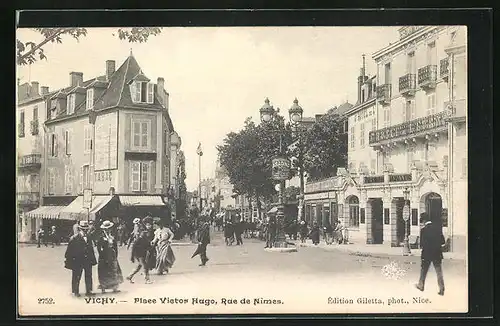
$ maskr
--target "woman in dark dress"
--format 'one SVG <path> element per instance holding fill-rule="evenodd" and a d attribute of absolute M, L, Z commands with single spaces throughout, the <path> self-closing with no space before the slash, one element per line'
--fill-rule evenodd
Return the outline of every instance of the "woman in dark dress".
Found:
<path fill-rule="evenodd" d="M 140 234 L 137 240 L 133 242 L 131 260 L 134 264 L 137 260 L 136 268 L 132 272 L 126 279 L 134 284 L 133 277 L 144 267 L 145 283 L 150 284 L 153 282 L 150 279 L 149 271 L 155 268 L 156 262 L 156 258 L 155 249 L 151 243 L 154 238 L 153 223 L 153 219 L 148 216 L 143 219 L 144 230 Z"/>
<path fill-rule="evenodd" d="M 320 230 L 318 224 L 315 222 L 314 222 L 310 235 L 311 238 L 314 245 L 315 245 L 319 244 L 320 238 Z"/>
<path fill-rule="evenodd" d="M 102 233 L 101 234 L 97 241 L 97 248 L 99 256 L 98 263 L 98 271 L 99 287 L 104 294 L 106 289 L 111 289 L 115 292 L 119 292 L 118 288 L 121 283 L 123 283 L 123 277 L 121 269 L 117 259 L 118 248 L 117 247 L 117 241 L 111 234 L 111 228 L 114 224 L 109 221 L 104 221 L 101 226 Z"/>

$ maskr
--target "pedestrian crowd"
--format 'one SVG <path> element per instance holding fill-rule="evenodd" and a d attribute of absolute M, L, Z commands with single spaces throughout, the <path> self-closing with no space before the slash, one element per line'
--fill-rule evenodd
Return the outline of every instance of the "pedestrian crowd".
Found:
<path fill-rule="evenodd" d="M 85 283 L 85 293 L 88 297 L 93 295 L 93 281 L 92 269 L 96 264 L 99 284 L 97 288 L 103 293 L 107 290 L 119 292 L 119 287 L 125 280 L 134 284 L 134 278 L 141 270 L 146 284 L 153 283 L 150 276 L 151 271 L 156 271 L 156 275 L 166 275 L 174 265 L 176 258 L 171 246 L 172 241 L 175 236 L 174 232 L 180 230 L 179 223 L 174 222 L 167 225 L 163 220 L 147 216 L 142 219 L 136 217 L 133 221 L 133 230 L 127 236 L 125 227 L 121 223 L 117 226 L 109 220 L 101 221 L 98 226 L 92 221 L 78 221 L 73 227 L 74 234 L 69 240 L 65 255 L 65 268 L 72 270 L 72 295 L 80 297 L 80 282 L 83 272 Z M 209 221 L 200 223 L 198 231 L 198 248 L 193 256 L 200 255 L 201 262 L 200 266 L 204 266 L 209 260 L 206 253 L 207 246 L 210 242 Z M 123 246 L 130 251 L 130 261 L 135 264 L 134 269 L 124 279 L 118 258 L 118 249 Z M 98 253 L 96 258 L 95 249 Z"/>

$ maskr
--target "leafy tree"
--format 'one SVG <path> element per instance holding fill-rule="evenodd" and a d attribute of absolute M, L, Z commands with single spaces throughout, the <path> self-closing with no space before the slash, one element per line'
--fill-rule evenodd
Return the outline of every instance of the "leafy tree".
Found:
<path fill-rule="evenodd" d="M 17 47 L 17 65 L 23 65 L 32 64 L 38 60 L 47 59 L 43 47 L 48 43 L 62 43 L 64 35 L 72 37 L 78 41 L 81 37 L 85 37 L 87 34 L 87 28 L 34 28 L 33 30 L 42 35 L 43 38 L 40 42 L 36 43 L 32 40 L 23 40 L 17 39 L 16 49 Z M 134 27 L 129 29 L 118 29 L 117 33 L 120 40 L 126 40 L 131 43 L 140 43 L 147 42 L 149 37 L 157 35 L 161 33 L 161 28 L 155 27 Z M 113 33 L 113 37 L 117 34 Z"/>
<path fill-rule="evenodd" d="M 330 110 L 327 114 L 323 115 L 304 135 L 304 147 L 303 160 L 304 168 L 310 181 L 314 181 L 330 177 L 335 176 L 338 167 L 345 167 L 347 162 L 347 133 L 342 132 L 342 120 L 338 115 L 334 113 L 334 110 Z"/>

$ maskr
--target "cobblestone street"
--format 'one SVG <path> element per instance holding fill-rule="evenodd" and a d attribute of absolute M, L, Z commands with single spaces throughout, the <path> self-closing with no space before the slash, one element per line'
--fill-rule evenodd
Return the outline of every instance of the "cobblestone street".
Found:
<path fill-rule="evenodd" d="M 20 311 L 32 314 L 43 313 L 86 314 L 169 313 L 214 313 L 213 306 L 218 305 L 217 313 L 237 313 L 262 311 L 279 313 L 306 312 L 342 313 L 349 312 L 398 312 L 402 303 L 389 305 L 387 300 L 391 298 L 411 302 L 415 296 L 429 299 L 431 303 L 406 304 L 405 311 L 447 311 L 446 307 L 449 300 L 463 301 L 464 310 L 467 305 L 467 289 L 465 260 L 444 260 L 446 294 L 443 298 L 437 295 L 436 277 L 432 268 L 429 273 L 425 292 L 421 293 L 412 286 L 418 279 L 419 267 L 419 256 L 365 257 L 344 252 L 319 248 L 300 247 L 297 253 L 280 253 L 264 252 L 262 241 L 246 238 L 243 246 L 225 246 L 219 233 L 215 233 L 208 249 L 209 262 L 206 267 L 199 267 L 199 257 L 191 258 L 195 245 L 172 246 L 177 259 L 169 275 L 162 276 L 152 275 L 155 284 L 144 284 L 142 275 L 136 275 L 135 284 L 123 283 L 121 287 L 122 292 L 117 294 L 96 294 L 97 302 L 86 303 L 85 298 L 73 298 L 70 294 L 70 271 L 63 268 L 65 246 L 52 247 L 19 246 L 19 282 Z M 329 304 L 329 297 L 331 302 L 336 299 L 380 298 L 385 304 Z M 134 267 L 129 258 L 129 251 L 122 246 L 118 255 L 125 277 Z M 160 298 L 187 298 L 187 304 L 162 304 Z M 255 304 L 254 300 L 280 299 L 283 304 Z M 382 272 L 383 267 L 389 265 L 395 272 L 393 277 Z M 93 276 L 95 292 L 98 284 L 97 270 L 95 266 Z M 39 298 L 52 298 L 53 304 L 39 303 Z M 222 298 L 237 300 L 238 304 L 224 304 Z M 114 302 L 109 301 L 102 303 L 99 298 L 115 298 Z M 242 298 L 250 298 L 250 304 L 240 304 Z M 199 298 L 198 303 L 193 304 L 193 298 Z M 83 293 L 84 283 L 82 278 L 81 287 Z"/>

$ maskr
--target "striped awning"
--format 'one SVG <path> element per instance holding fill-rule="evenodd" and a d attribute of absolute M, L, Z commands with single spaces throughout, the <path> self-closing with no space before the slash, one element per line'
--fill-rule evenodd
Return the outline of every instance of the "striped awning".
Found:
<path fill-rule="evenodd" d="M 53 219 L 59 219 L 60 217 L 60 213 L 62 209 L 66 208 L 66 206 L 41 206 L 33 210 L 26 213 L 25 212 L 25 216 L 29 218 Z"/>
<path fill-rule="evenodd" d="M 163 201 L 161 196 L 157 195 L 147 195 L 143 196 L 139 195 L 138 196 L 128 195 L 120 195 L 119 197 L 120 201 L 123 206 L 166 206 L 166 205 Z"/>
<path fill-rule="evenodd" d="M 92 205 L 90 209 L 84 208 L 83 205 L 83 196 L 79 196 L 69 205 L 64 208 L 61 212 L 61 218 L 67 219 L 88 220 L 86 219 L 95 220 L 95 214 L 108 203 L 114 197 L 110 195 L 105 195 L 101 196 L 97 195 L 92 197 Z"/>

